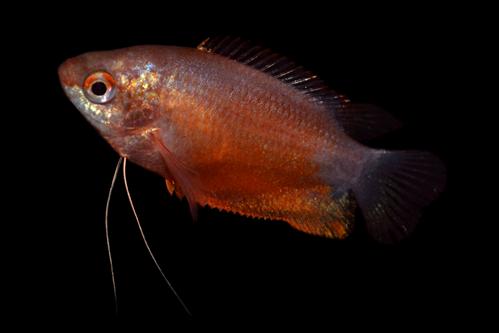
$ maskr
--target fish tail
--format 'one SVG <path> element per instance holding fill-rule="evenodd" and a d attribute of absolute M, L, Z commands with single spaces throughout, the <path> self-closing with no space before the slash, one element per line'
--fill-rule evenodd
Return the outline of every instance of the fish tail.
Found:
<path fill-rule="evenodd" d="M 435 156 L 428 152 L 410 151 L 398 151 L 370 150 L 365 153 L 370 154 L 365 163 L 359 176 L 354 180 L 353 189 L 357 202 L 361 209 L 365 218 L 368 232 L 376 240 L 386 243 L 392 243 L 400 240 L 407 236 L 415 227 L 419 219 L 422 209 L 432 201 L 436 199 L 445 186 L 446 178 L 446 172 L 443 163 Z"/>

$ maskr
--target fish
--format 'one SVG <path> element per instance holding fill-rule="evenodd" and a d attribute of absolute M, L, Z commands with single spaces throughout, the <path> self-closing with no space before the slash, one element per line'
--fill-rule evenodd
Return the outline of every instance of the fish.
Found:
<path fill-rule="evenodd" d="M 381 243 L 395 243 L 407 238 L 415 228 L 424 209 L 443 192 L 446 180 L 446 168 L 440 159 L 430 152 L 405 150 L 395 151 L 370 148 L 367 143 L 371 140 L 398 129 L 401 124 L 387 112 L 375 106 L 353 102 L 332 89 L 317 75 L 270 49 L 237 37 L 220 37 L 206 39 L 197 47 L 146 45 L 108 51 L 91 52 L 66 60 L 58 69 L 59 79 L 67 97 L 119 155 L 162 177 L 170 194 L 187 199 L 192 215 L 196 216 L 197 208 L 205 206 L 255 219 L 287 222 L 294 229 L 312 235 L 334 239 L 345 239 L 353 232 L 358 210 L 362 213 L 368 234 Z"/>

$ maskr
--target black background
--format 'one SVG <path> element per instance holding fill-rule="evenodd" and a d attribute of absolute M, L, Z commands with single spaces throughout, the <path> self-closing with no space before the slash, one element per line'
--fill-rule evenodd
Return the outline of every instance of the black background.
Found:
<path fill-rule="evenodd" d="M 448 185 L 443 195 L 426 210 L 416 231 L 409 239 L 395 246 L 378 245 L 366 235 L 361 222 L 352 236 L 344 241 L 327 240 L 296 232 L 283 223 L 257 221 L 202 208 L 197 222 L 191 220 L 186 202 L 168 196 L 161 178 L 129 164 L 129 184 L 149 242 L 161 265 L 193 314 L 192 318 L 187 317 L 163 281 L 145 250 L 126 199 L 121 180 L 117 184 L 111 207 L 110 225 L 119 301 L 118 321 L 144 317 L 165 322 L 239 319 L 243 323 L 271 318 L 302 319 L 329 324 L 365 322 L 383 327 L 395 326 L 399 322 L 409 325 L 438 321 L 443 324 L 464 320 L 469 304 L 465 299 L 475 293 L 463 273 L 474 269 L 476 262 L 470 259 L 465 239 L 469 237 L 469 222 L 457 208 L 459 161 L 459 120 L 463 107 L 455 97 L 464 78 L 464 69 L 456 70 L 457 57 L 467 33 L 450 12 L 421 9 L 379 13 L 338 12 L 317 8 L 314 13 L 263 17 L 257 16 L 241 22 L 233 13 L 216 19 L 208 15 L 190 16 L 183 12 L 169 12 L 163 19 L 147 10 L 125 15 L 110 12 L 107 16 L 91 13 L 74 16 L 72 12 L 38 19 L 27 35 L 16 40 L 17 66 L 23 65 L 23 85 L 30 93 L 17 98 L 24 111 L 15 126 L 25 129 L 14 138 L 15 168 L 26 170 L 16 193 L 21 199 L 14 222 L 22 229 L 17 247 L 10 252 L 26 254 L 16 263 L 29 272 L 23 275 L 16 310 L 42 315 L 48 321 L 64 317 L 91 321 L 102 318 L 115 318 L 112 288 L 104 235 L 104 210 L 107 193 L 118 156 L 84 119 L 64 95 L 57 79 L 57 66 L 66 59 L 82 53 L 145 44 L 165 44 L 194 47 L 206 37 L 216 35 L 236 35 L 259 42 L 291 58 L 320 75 L 332 88 L 356 101 L 382 106 L 405 124 L 402 130 L 374 143 L 378 147 L 419 149 L 433 151 L 448 166 Z"/>

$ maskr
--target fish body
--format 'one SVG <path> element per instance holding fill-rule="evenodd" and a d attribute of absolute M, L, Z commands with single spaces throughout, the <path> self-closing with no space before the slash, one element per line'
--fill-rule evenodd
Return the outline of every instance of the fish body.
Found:
<path fill-rule="evenodd" d="M 444 170 L 440 162 L 429 153 L 407 152 L 390 152 L 368 148 L 354 139 L 351 133 L 376 134 L 377 129 L 362 130 L 362 124 L 371 125 L 372 119 L 378 119 L 388 128 L 395 127 L 392 119 L 374 108 L 351 104 L 348 100 L 330 90 L 315 75 L 268 51 L 238 40 L 206 41 L 198 49 L 164 46 L 141 46 L 113 51 L 89 53 L 66 61 L 59 69 L 60 80 L 69 98 L 120 155 L 165 178 L 169 191 L 187 199 L 194 213 L 196 205 L 208 206 L 250 217 L 285 221 L 297 229 L 312 234 L 333 238 L 345 238 L 352 230 L 355 208 L 358 203 L 363 210 L 371 235 L 382 241 L 399 240 L 413 229 L 419 211 L 443 189 Z M 420 201 L 416 204 L 403 198 L 406 189 Z"/>

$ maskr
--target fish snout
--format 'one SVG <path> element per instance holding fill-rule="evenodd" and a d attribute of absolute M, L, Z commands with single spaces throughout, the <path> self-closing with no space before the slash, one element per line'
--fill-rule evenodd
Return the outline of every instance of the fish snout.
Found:
<path fill-rule="evenodd" d="M 58 71 L 58 75 L 61 83 L 63 87 L 69 87 L 74 86 L 79 84 L 81 80 L 78 79 L 79 65 L 77 60 L 73 58 L 67 60 L 59 66 Z"/>

